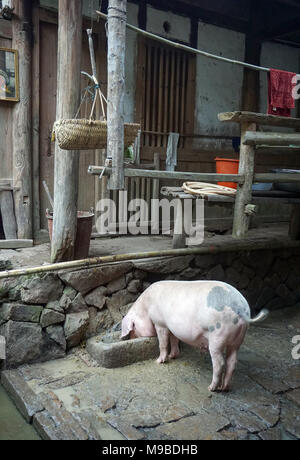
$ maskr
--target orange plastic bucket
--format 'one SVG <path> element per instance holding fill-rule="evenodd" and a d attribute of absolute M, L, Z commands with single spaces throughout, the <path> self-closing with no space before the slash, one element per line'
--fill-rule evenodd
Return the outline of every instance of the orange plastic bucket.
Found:
<path fill-rule="evenodd" d="M 239 170 L 239 160 L 235 159 L 217 158 L 215 158 L 216 164 L 216 172 L 219 174 L 238 174 Z M 219 182 L 218 185 L 232 188 L 237 189 L 237 183 L 229 182 Z"/>

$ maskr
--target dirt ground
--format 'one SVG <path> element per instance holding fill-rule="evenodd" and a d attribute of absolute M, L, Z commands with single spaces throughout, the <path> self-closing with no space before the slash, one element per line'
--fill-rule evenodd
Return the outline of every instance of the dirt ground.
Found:
<path fill-rule="evenodd" d="M 135 440 L 141 439 L 154 440 L 217 440 L 260 439 L 291 440 L 300 438 L 300 361 L 295 359 L 300 353 L 291 353 L 295 346 L 292 342 L 293 337 L 300 334 L 300 308 L 293 308 L 275 312 L 263 323 L 251 326 L 240 351 L 238 365 L 234 376 L 232 390 L 227 393 L 210 393 L 207 388 L 212 377 L 210 356 L 188 346 L 183 347 L 180 358 L 163 365 L 157 364 L 155 360 L 141 362 L 121 368 L 111 369 L 100 368 L 89 356 L 84 348 L 75 349 L 66 358 L 41 364 L 22 366 L 17 372 L 38 397 L 44 401 L 45 410 L 40 413 L 36 425 L 43 438 L 50 432 L 53 439 L 69 439 L 73 423 L 75 432 L 79 425 L 90 438 L 108 440 L 122 439 Z"/>

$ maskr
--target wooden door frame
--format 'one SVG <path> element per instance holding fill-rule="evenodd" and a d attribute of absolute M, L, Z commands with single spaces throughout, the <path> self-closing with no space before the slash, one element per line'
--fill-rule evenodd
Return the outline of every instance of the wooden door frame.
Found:
<path fill-rule="evenodd" d="M 37 5 L 33 9 L 33 34 L 34 34 L 32 70 L 32 90 L 33 94 L 32 107 L 32 118 L 33 122 L 32 127 L 32 159 L 33 177 L 32 181 L 33 191 L 33 234 L 37 236 L 41 229 L 41 216 L 40 179 L 40 106 L 41 102 L 40 87 L 40 55 L 41 51 L 40 46 L 40 26 L 41 22 L 58 25 L 58 13 L 56 12 L 49 11 Z M 101 31 L 100 26 L 95 23 L 95 30 L 92 31 L 98 36 L 98 43 L 101 44 L 101 40 L 103 40 L 103 34 Z M 103 69 L 99 62 L 100 58 L 97 61 L 100 82 L 104 78 Z M 83 18 L 83 29 L 85 30 L 91 27 L 90 20 Z M 105 50 L 101 51 L 103 57 Z"/>

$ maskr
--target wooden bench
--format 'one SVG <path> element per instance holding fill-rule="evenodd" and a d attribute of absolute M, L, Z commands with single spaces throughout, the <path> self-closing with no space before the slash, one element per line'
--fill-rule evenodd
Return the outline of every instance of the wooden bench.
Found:
<path fill-rule="evenodd" d="M 228 204 L 230 206 L 235 205 L 235 199 L 234 197 L 218 195 L 211 195 L 202 197 L 184 192 L 181 187 L 161 187 L 161 195 L 169 199 L 180 199 L 181 209 L 184 209 L 184 200 L 203 200 L 208 203 Z M 259 204 L 263 201 L 273 201 L 275 200 L 283 204 L 290 204 L 300 206 L 300 195 L 282 191 L 252 191 L 252 198 L 251 202 L 255 205 Z M 182 248 L 186 246 L 186 240 L 188 236 L 185 230 L 181 217 L 181 213 L 175 213 L 175 219 L 173 239 L 172 244 L 173 248 Z M 293 219 L 290 220 L 290 229 L 289 231 L 290 235 L 293 233 L 294 223 Z"/>
<path fill-rule="evenodd" d="M 300 175 L 296 174 L 254 174 L 254 166 L 255 154 L 267 148 L 270 153 L 279 149 L 287 153 L 294 152 L 300 148 L 300 133 L 261 132 L 257 132 L 258 125 L 298 129 L 300 128 L 300 119 L 296 118 L 279 117 L 275 116 L 249 112 L 227 112 L 218 114 L 219 120 L 223 122 L 231 122 L 240 123 L 241 127 L 241 138 L 240 155 L 239 174 L 244 175 L 245 179 L 243 184 L 239 184 L 236 197 L 235 204 L 233 228 L 233 237 L 238 238 L 242 238 L 246 236 L 248 232 L 250 221 L 250 217 L 245 211 L 247 205 L 251 203 L 253 194 L 252 189 L 253 182 L 299 182 Z M 300 205 L 298 201 L 291 202 L 293 206 L 290 229 L 290 236 L 294 239 L 300 239 Z M 273 198 L 278 199 L 278 197 L 273 196 Z"/>

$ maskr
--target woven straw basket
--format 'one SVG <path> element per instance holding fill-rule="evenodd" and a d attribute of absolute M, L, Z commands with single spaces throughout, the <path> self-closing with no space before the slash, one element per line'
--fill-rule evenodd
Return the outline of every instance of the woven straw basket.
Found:
<path fill-rule="evenodd" d="M 107 122 L 103 121 L 83 119 L 62 119 L 64 120 L 59 120 L 54 123 L 53 132 L 60 148 L 64 150 L 84 150 L 105 149 L 107 146 Z M 124 125 L 124 146 L 126 148 L 133 144 L 140 128 L 140 124 L 126 123 Z"/>

